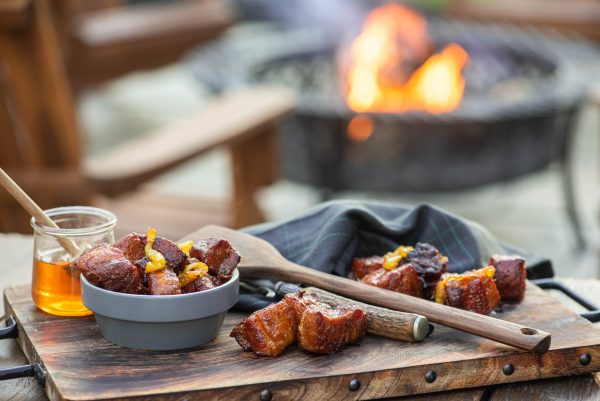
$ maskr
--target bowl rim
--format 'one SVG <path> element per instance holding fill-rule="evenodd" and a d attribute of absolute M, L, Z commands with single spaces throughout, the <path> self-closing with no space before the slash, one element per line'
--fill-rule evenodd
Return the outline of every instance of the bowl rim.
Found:
<path fill-rule="evenodd" d="M 192 320 L 203 318 L 224 312 L 233 307 L 239 298 L 239 272 L 235 269 L 230 280 L 222 285 L 209 290 L 186 294 L 168 295 L 144 295 L 121 293 L 104 289 L 91 284 L 85 277 L 81 276 L 81 290 L 83 304 L 96 315 L 119 320 L 146 323 L 162 323 Z"/>
<path fill-rule="evenodd" d="M 134 294 L 108 290 L 97 286 L 91 283 L 85 278 L 83 274 L 80 274 L 80 281 L 84 282 L 87 286 L 93 287 L 94 290 L 109 296 L 115 296 L 134 299 L 178 299 L 191 298 L 200 294 L 208 294 L 211 292 L 218 292 L 219 288 L 224 288 L 229 286 L 236 282 L 236 277 L 240 275 L 237 266 L 233 271 L 230 279 L 225 283 L 213 288 L 206 290 L 183 294 L 163 295 Z"/>

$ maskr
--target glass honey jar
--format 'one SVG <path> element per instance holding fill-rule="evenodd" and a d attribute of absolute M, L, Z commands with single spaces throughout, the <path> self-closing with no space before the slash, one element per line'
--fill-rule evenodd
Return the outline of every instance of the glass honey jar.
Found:
<path fill-rule="evenodd" d="M 60 228 L 56 228 L 39 225 L 35 218 L 31 218 L 31 225 L 34 230 L 34 243 L 32 289 L 32 298 L 37 307 L 50 314 L 64 316 L 84 316 L 93 313 L 82 305 L 79 272 L 73 263 L 81 254 L 99 244 L 114 242 L 114 228 L 118 219 L 113 213 L 99 208 L 79 206 L 71 206 L 51 209 L 44 211 Z M 66 242 L 74 246 L 76 255 L 71 254 L 63 247 Z"/>

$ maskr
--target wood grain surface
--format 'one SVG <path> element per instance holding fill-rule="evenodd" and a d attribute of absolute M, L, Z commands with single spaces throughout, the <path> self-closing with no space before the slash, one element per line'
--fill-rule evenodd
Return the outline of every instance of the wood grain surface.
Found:
<path fill-rule="evenodd" d="M 557 400 L 567 400 L 571 401 L 582 400 L 600 400 L 600 396 L 597 385 L 592 376 L 588 375 L 574 377 L 567 377 L 551 380 L 543 380 L 532 382 L 519 383 L 512 386 L 500 387 L 496 388 L 488 401 L 506 401 L 521 400 L 534 401 Z"/>
<path fill-rule="evenodd" d="M 127 349 L 110 344 L 102 338 L 92 317 L 74 319 L 48 315 L 37 310 L 31 301 L 28 286 L 12 287 L 5 291 L 5 306 L 7 313 L 15 316 L 22 329 L 18 340 L 28 359 L 43 363 L 47 373 L 46 391 L 50 400 L 130 400 L 140 396 L 147 400 L 188 400 L 221 398 L 234 400 L 257 399 L 261 390 L 268 389 L 274 394 L 273 400 L 371 399 L 482 386 L 591 372 L 600 370 L 600 331 L 535 286 L 529 285 L 524 303 L 517 305 L 505 305 L 499 317 L 517 322 L 527 321 L 553 333 L 553 343 L 549 352 L 539 355 L 525 352 L 485 339 L 438 325 L 432 336 L 420 343 L 405 343 L 368 335 L 359 346 L 350 347 L 333 356 L 318 356 L 307 354 L 293 345 L 278 358 L 259 358 L 242 350 L 228 333 L 245 315 L 230 312 L 218 337 L 207 345 L 186 351 L 154 352 Z M 579 356 L 585 352 L 592 354 L 592 362 L 586 366 L 580 365 Z M 510 362 L 516 367 L 513 375 L 504 375 L 502 367 Z M 348 384 L 353 379 L 360 379 L 361 385 L 357 391 L 349 391 Z M 426 383 L 425 376 L 432 369 L 438 376 L 433 383 Z"/>

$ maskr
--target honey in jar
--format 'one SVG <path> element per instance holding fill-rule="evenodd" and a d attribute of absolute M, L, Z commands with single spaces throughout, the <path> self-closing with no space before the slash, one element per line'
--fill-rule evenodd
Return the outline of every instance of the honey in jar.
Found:
<path fill-rule="evenodd" d="M 81 297 L 80 274 L 73 262 L 84 252 L 99 244 L 114 242 L 114 234 L 113 230 L 116 223 L 115 215 L 105 210 L 91 207 L 74 206 L 51 209 L 44 212 L 55 222 L 58 228 L 42 226 L 33 217 L 31 224 L 34 229 L 34 250 L 32 284 L 32 298 L 37 307 L 50 314 L 64 316 L 84 316 L 93 313 L 83 305 Z M 70 251 L 77 255 L 71 255 L 63 246 L 67 240 L 75 249 Z"/>
<path fill-rule="evenodd" d="M 64 250 L 60 249 L 53 252 L 48 252 L 39 256 L 40 258 L 34 258 L 32 285 L 32 296 L 35 304 L 41 309 L 51 314 L 65 316 L 83 316 L 92 314 L 83 304 L 81 299 L 80 274 L 71 262 L 60 260 L 64 254 Z"/>

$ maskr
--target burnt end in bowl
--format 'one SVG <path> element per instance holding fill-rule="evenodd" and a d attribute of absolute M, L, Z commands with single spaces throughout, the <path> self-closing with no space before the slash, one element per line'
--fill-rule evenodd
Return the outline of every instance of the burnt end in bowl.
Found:
<path fill-rule="evenodd" d="M 204 263 L 208 266 L 210 275 L 217 277 L 222 282 L 228 281 L 231 276 L 232 272 L 240 261 L 240 255 L 231 245 L 228 241 L 222 238 L 208 238 L 195 243 L 190 250 L 190 257 L 195 258 Z"/>
<path fill-rule="evenodd" d="M 135 294 L 143 292 L 140 274 L 137 267 L 132 264 L 125 256 L 121 250 L 109 245 L 100 245 L 87 252 L 74 263 L 77 268 L 88 281 L 94 285 L 111 291 L 131 293 Z"/>

